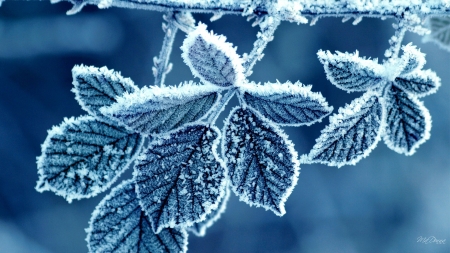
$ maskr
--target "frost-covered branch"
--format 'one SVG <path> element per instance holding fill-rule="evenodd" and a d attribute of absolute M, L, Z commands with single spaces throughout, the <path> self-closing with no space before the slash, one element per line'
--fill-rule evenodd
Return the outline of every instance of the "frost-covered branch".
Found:
<path fill-rule="evenodd" d="M 401 17 L 405 13 L 410 13 L 424 16 L 432 14 L 437 15 L 442 14 L 447 15 L 450 11 L 450 2 L 447 0 L 431 0 L 425 1 L 409 0 L 369 0 L 365 1 L 343 0 L 322 0 L 318 1 L 306 0 L 281 1 L 279 0 L 213 0 L 209 1 L 199 0 L 143 0 L 139 1 L 135 0 L 69 0 L 75 5 L 70 13 L 72 14 L 81 9 L 85 4 L 96 5 L 100 8 L 114 7 L 152 10 L 165 12 L 170 11 L 182 11 L 208 13 L 237 14 L 241 14 L 248 15 L 253 13 L 258 15 L 267 14 L 278 17 L 283 21 L 294 21 L 302 16 L 313 18 L 317 16 L 346 16 L 351 15 L 365 17 L 381 16 L 386 17 Z M 58 2 L 61 0 L 52 0 L 52 2 Z"/>

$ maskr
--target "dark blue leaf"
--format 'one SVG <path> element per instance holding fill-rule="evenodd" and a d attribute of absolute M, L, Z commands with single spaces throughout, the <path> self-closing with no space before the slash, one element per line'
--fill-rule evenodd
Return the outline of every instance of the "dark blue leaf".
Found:
<path fill-rule="evenodd" d="M 292 84 L 288 82 L 286 83 L 267 83 L 264 85 L 249 84 L 241 85 L 240 89 L 243 95 L 244 101 L 250 106 L 255 109 L 265 117 L 270 120 L 280 125 L 292 126 L 309 125 L 320 121 L 332 111 L 333 107 L 328 105 L 324 97 L 319 93 L 315 93 L 311 91 L 311 86 L 304 86 L 299 83 Z"/>
<path fill-rule="evenodd" d="M 87 230 L 88 235 L 86 240 L 88 243 L 89 252 L 94 253 L 178 253 L 187 251 L 187 239 L 188 235 L 184 229 L 177 229 L 171 228 L 163 229 L 159 234 L 155 234 L 151 228 L 150 221 L 141 208 L 135 192 L 135 185 L 133 180 L 127 180 L 116 187 L 98 205 L 92 215 L 89 228 Z"/>
<path fill-rule="evenodd" d="M 407 155 L 412 155 L 418 146 L 425 142 L 430 137 L 431 121 L 431 117 L 428 111 L 418 99 L 393 86 L 386 92 L 385 101 L 387 109 L 387 116 L 385 128 L 384 140 L 388 147 L 397 152 Z"/>
<path fill-rule="evenodd" d="M 50 130 L 46 139 L 42 146 L 42 153 L 37 162 L 39 178 L 36 189 L 40 192 L 50 190 L 64 197 L 70 202 L 74 199 L 88 198 L 106 190 L 131 163 L 140 150 L 144 140 L 139 134 L 129 132 L 123 128 L 113 124 L 100 121 L 91 116 L 82 116 L 84 117 L 67 119 L 59 126 L 55 126 Z"/>
<path fill-rule="evenodd" d="M 134 176 L 141 205 L 150 218 L 153 230 L 158 234 L 163 228 L 179 226 L 187 227 L 204 220 L 209 213 L 216 209 L 225 192 L 225 169 L 223 164 L 217 156 L 216 149 L 219 142 L 219 132 L 217 128 L 205 125 L 190 125 L 160 136 L 151 143 L 149 147 L 136 163 Z"/>
<path fill-rule="evenodd" d="M 429 70 L 423 71 L 415 71 L 409 74 L 401 75 L 395 79 L 394 85 L 409 93 L 419 96 L 424 96 L 436 92 L 440 85 L 440 79 L 433 71 Z"/>
<path fill-rule="evenodd" d="M 307 157 L 302 157 L 302 161 L 306 163 L 322 163 L 331 166 L 353 165 L 366 156 L 374 149 L 380 139 L 383 109 L 377 94 L 373 92 L 366 92 L 363 96 L 353 100 L 351 104 L 339 109 L 339 113 L 330 117 L 330 124 L 324 129 Z"/>
<path fill-rule="evenodd" d="M 252 109 L 238 107 L 233 109 L 229 117 L 225 122 L 224 131 L 225 132 L 222 149 L 225 157 L 233 191 L 239 196 L 240 200 L 252 205 L 270 210 L 281 217 L 285 212 L 284 204 L 296 183 L 299 173 L 299 163 L 297 160 L 297 154 L 292 144 L 282 130 L 265 119 Z"/>

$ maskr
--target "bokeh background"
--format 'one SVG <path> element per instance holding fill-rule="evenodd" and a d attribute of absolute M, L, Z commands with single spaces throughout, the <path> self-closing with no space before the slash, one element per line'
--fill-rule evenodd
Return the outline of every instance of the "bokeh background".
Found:
<path fill-rule="evenodd" d="M 71 204 L 51 192 L 37 193 L 34 188 L 37 180 L 36 157 L 40 155 L 40 146 L 52 126 L 60 124 L 64 117 L 77 116 L 84 114 L 71 92 L 72 84 L 71 68 L 78 63 L 117 70 L 140 86 L 153 84 L 152 57 L 158 55 L 162 42 L 162 13 L 157 12 L 114 8 L 103 10 L 88 5 L 77 15 L 66 17 L 65 13 L 71 6 L 67 2 L 52 5 L 48 2 L 5 1 L 0 9 L 0 253 L 73 253 L 86 252 L 85 231 L 92 211 L 106 193 L 90 199 L 75 201 Z M 425 68 L 432 68 L 442 79 L 442 86 L 438 92 L 422 99 L 433 117 L 431 139 L 421 146 L 413 156 L 407 157 L 390 151 L 382 141 L 371 155 L 354 166 L 345 166 L 339 169 L 320 165 L 302 165 L 298 184 L 286 204 L 287 213 L 281 218 L 260 208 L 250 207 L 232 195 L 225 215 L 201 238 L 189 235 L 189 253 L 248 252 L 312 253 L 323 252 L 408 252 L 450 252 L 450 53 L 442 50 L 433 44 L 423 44 L 419 35 L 407 34 L 404 43 L 412 42 L 428 55 Z M 337 110 L 361 93 L 348 94 L 329 83 L 316 56 L 318 50 L 359 51 L 361 56 L 382 59 L 390 37 L 393 33 L 392 20 L 364 19 L 357 27 L 336 18 L 321 19 L 315 26 L 282 23 L 275 35 L 275 40 L 268 45 L 263 59 L 256 64 L 253 75 L 248 78 L 255 82 L 296 81 L 313 85 L 313 91 L 320 91 Z M 209 29 L 228 37 L 228 41 L 238 46 L 238 54 L 249 52 L 258 30 L 240 16 L 228 15 L 213 23 L 209 22 L 210 15 L 195 15 L 196 19 L 208 24 Z M 300 155 L 307 153 L 329 120 L 309 127 L 285 128 Z M 185 35 L 178 32 L 171 60 L 174 66 L 165 83 L 170 85 L 194 78 L 181 59 L 179 48 Z M 445 245 L 417 243 L 418 236 L 446 239 Z M 122 178 L 131 178 L 131 169 Z"/>

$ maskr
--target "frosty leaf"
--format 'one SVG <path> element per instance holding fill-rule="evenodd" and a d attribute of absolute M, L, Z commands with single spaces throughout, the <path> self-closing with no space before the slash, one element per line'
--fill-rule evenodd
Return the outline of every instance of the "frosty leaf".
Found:
<path fill-rule="evenodd" d="M 158 235 L 152 231 L 149 219 L 141 208 L 135 192 L 135 185 L 133 180 L 127 180 L 112 190 L 98 205 L 92 215 L 89 228 L 87 230 L 88 234 L 87 239 L 89 252 L 94 253 L 117 253 L 121 252 L 134 253 L 178 253 L 187 251 L 187 239 L 188 235 L 184 229 L 177 229 L 171 228 L 163 229 Z"/>
<path fill-rule="evenodd" d="M 325 52 L 320 49 L 317 54 L 320 61 L 324 66 L 327 77 L 331 83 L 335 85 L 339 88 L 349 92 L 360 91 L 365 91 L 380 85 L 383 81 L 382 77 L 384 69 L 374 60 L 363 59 L 358 56 L 358 52 L 353 54 L 337 52 L 336 54 L 331 54 L 329 51 Z"/>
<path fill-rule="evenodd" d="M 430 17 L 427 19 L 426 26 L 428 28 L 431 30 L 431 33 L 423 37 L 423 42 L 427 42 L 431 41 L 437 44 L 443 49 L 450 51 L 450 16 L 436 16 L 434 17 Z"/>
<path fill-rule="evenodd" d="M 283 84 L 279 83 L 266 83 L 265 85 L 247 84 L 240 85 L 240 89 L 243 94 L 243 98 L 247 104 L 255 109 L 268 119 L 278 124 L 291 126 L 310 125 L 316 122 L 331 113 L 333 107 L 329 106 L 324 97 L 319 93 L 315 93 L 311 91 L 311 86 L 304 86 L 297 82 L 294 84 L 288 82 Z"/>
<path fill-rule="evenodd" d="M 108 107 L 101 108 L 101 112 L 120 123 L 130 130 L 144 134 L 163 133 L 182 126 L 183 125 L 201 119 L 215 104 L 219 97 L 218 88 L 210 85 L 197 85 L 193 83 L 187 83 L 178 87 L 158 87 L 154 86 L 150 88 L 145 87 L 138 91 L 131 94 L 126 94 L 122 97 L 118 98 L 118 102 Z"/>
<path fill-rule="evenodd" d="M 193 233 L 197 236 L 203 237 L 206 233 L 206 229 L 210 227 L 220 218 L 222 213 L 225 211 L 230 194 L 230 190 L 228 186 L 227 188 L 226 186 L 225 195 L 222 200 L 221 200 L 217 209 L 213 210 L 210 214 L 206 216 L 206 219 L 200 222 L 195 223 L 191 226 L 186 228 L 186 230 Z"/>
<path fill-rule="evenodd" d="M 373 150 L 380 139 L 382 119 L 382 106 L 376 93 L 368 91 L 363 96 L 353 100 L 351 104 L 339 109 L 339 113 L 330 117 L 330 124 L 321 132 L 321 136 L 317 139 L 315 144 L 307 157 L 303 157 L 303 162 L 312 163 L 322 163 L 331 166 L 355 165 L 361 159 L 367 156 Z"/>
<path fill-rule="evenodd" d="M 425 142 L 430 137 L 431 121 L 431 117 L 428 111 L 419 100 L 412 96 L 393 86 L 387 92 L 385 96 L 385 101 L 387 109 L 387 114 L 384 137 L 384 140 L 388 147 L 397 152 L 407 155 L 412 155 L 418 146 Z"/>
<path fill-rule="evenodd" d="M 159 233 L 163 228 L 179 226 L 186 227 L 203 220 L 212 210 L 216 209 L 224 194 L 225 180 L 225 170 L 224 166 L 217 156 L 216 150 L 219 140 L 219 132 L 217 128 L 204 125 L 190 125 L 180 129 L 160 136 L 154 141 L 140 158 L 135 166 L 135 172 L 134 176 L 141 205 L 150 218 L 153 231 Z"/>
<path fill-rule="evenodd" d="M 285 212 L 284 204 L 288 197 L 291 193 L 297 181 L 299 173 L 299 163 L 297 160 L 297 154 L 292 144 L 282 130 L 260 116 L 256 112 L 249 108 L 245 109 L 238 107 L 231 112 L 229 117 L 225 123 L 224 130 L 225 134 L 222 148 L 229 172 L 228 173 L 233 190 L 240 199 L 252 206 L 263 207 L 267 210 L 270 210 L 281 217 Z"/>
<path fill-rule="evenodd" d="M 421 70 L 426 62 L 425 58 L 425 54 L 421 52 L 414 46 L 410 44 L 408 44 L 402 47 L 403 53 L 402 57 L 400 59 L 404 61 L 404 66 L 401 75 L 408 74 L 416 70 Z"/>
<path fill-rule="evenodd" d="M 72 90 L 75 94 L 76 99 L 84 110 L 93 116 L 95 116 L 102 120 L 106 118 L 99 112 L 99 108 L 110 105 L 116 102 L 118 97 L 122 96 L 125 93 L 133 93 L 138 89 L 129 78 L 123 78 L 120 73 L 109 70 L 105 67 L 99 68 L 80 65 L 81 66 L 75 66 L 72 70 L 74 88 Z"/>
<path fill-rule="evenodd" d="M 142 146 L 144 140 L 139 134 L 131 133 L 113 124 L 97 121 L 93 116 L 82 116 L 84 117 L 67 119 L 59 126 L 55 126 L 50 130 L 46 139 L 42 146 L 42 153 L 37 162 L 39 178 L 36 188 L 39 192 L 50 190 L 65 198 L 70 202 L 74 199 L 89 198 L 107 189 L 130 164 Z"/>
<path fill-rule="evenodd" d="M 194 31 L 189 33 L 181 48 L 183 52 L 182 55 L 184 61 L 190 68 L 194 76 L 198 77 L 202 82 L 216 85 L 224 87 L 238 84 L 243 82 L 244 79 L 242 63 L 236 52 L 236 49 L 232 47 L 232 44 L 225 42 L 226 37 L 212 34 L 206 30 L 206 25 L 200 23 Z"/>
<path fill-rule="evenodd" d="M 409 74 L 402 75 L 396 78 L 394 84 L 398 87 L 405 91 L 418 96 L 423 96 L 428 95 L 437 91 L 437 90 L 440 85 L 440 78 L 436 74 L 436 73 L 430 70 L 424 70 L 419 71 L 415 71 Z"/>

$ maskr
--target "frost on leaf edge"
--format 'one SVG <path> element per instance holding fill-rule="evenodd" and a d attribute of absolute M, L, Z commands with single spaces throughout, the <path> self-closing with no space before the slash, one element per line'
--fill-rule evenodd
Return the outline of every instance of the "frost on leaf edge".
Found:
<path fill-rule="evenodd" d="M 236 51 L 236 47 L 233 47 L 233 44 L 229 42 L 226 42 L 226 36 L 214 34 L 213 31 L 209 32 L 208 33 L 207 26 L 200 21 L 195 30 L 187 34 L 187 35 L 181 47 L 182 53 L 181 55 L 185 64 L 188 66 L 194 76 L 199 78 L 204 84 L 216 85 L 204 79 L 202 75 L 195 69 L 189 57 L 189 48 L 196 43 L 196 39 L 199 35 L 203 39 L 208 43 L 213 45 L 220 51 L 225 54 L 225 56 L 229 58 L 236 75 L 236 79 L 231 86 L 239 84 L 244 83 L 246 79 L 244 74 L 243 61 L 239 56 Z"/>
<path fill-rule="evenodd" d="M 99 120 L 105 120 L 102 118 L 97 116 L 96 112 L 91 110 L 84 102 L 81 96 L 78 91 L 77 87 L 80 85 L 76 78 L 77 76 L 98 75 L 104 75 L 110 77 L 112 81 L 116 81 L 122 83 L 127 86 L 131 87 L 136 93 L 139 89 L 130 78 L 124 78 L 121 73 L 112 69 L 109 69 L 105 66 L 98 68 L 94 66 L 87 66 L 82 64 L 80 65 L 75 65 L 72 69 L 72 75 L 73 79 L 72 83 L 74 87 L 70 90 L 75 94 L 75 98 L 78 103 L 81 107 L 84 110 Z M 128 94 L 126 91 L 122 96 Z M 116 97 L 116 101 L 117 99 L 120 97 Z"/>
<path fill-rule="evenodd" d="M 288 187 L 286 189 L 284 193 L 280 198 L 280 213 L 278 210 L 274 210 L 269 207 L 248 201 L 247 199 L 239 195 L 233 187 L 231 188 L 235 195 L 239 197 L 239 200 L 251 206 L 261 207 L 268 211 L 272 211 L 278 216 L 283 216 L 286 212 L 285 208 L 285 204 L 298 182 L 298 176 L 299 178 L 301 168 L 300 167 L 301 162 L 299 159 L 298 154 L 294 147 L 294 143 L 289 139 L 287 134 L 284 131 L 271 121 L 266 118 L 254 109 L 248 106 L 245 107 L 241 106 L 237 106 L 231 109 L 229 116 L 224 120 L 224 127 L 231 124 L 229 122 L 232 115 L 239 109 L 250 110 L 258 117 L 267 124 L 274 129 L 274 131 L 285 143 L 288 150 L 292 154 L 292 159 L 291 161 L 294 165 L 294 173 L 292 176 L 292 184 Z M 223 134 L 221 144 L 221 152 L 224 159 L 225 164 L 227 163 L 225 153 L 226 148 L 225 145 L 225 134 Z M 227 170 L 227 180 L 228 178 L 228 168 Z"/>
<path fill-rule="evenodd" d="M 314 99 L 319 103 L 323 105 L 328 111 L 328 113 L 313 121 L 304 123 L 280 123 L 274 122 L 268 119 L 264 116 L 255 108 L 249 105 L 247 105 L 257 112 L 268 121 L 276 125 L 281 126 L 292 126 L 296 127 L 303 126 L 310 126 L 316 123 L 320 123 L 326 117 L 334 110 L 334 107 L 329 105 L 324 96 L 319 92 L 315 92 L 311 91 L 313 85 L 304 85 L 298 81 L 294 83 L 288 81 L 285 83 L 280 83 L 277 79 L 276 83 L 267 82 L 263 85 L 252 82 L 248 83 L 246 82 L 238 85 L 239 90 L 242 92 L 247 92 L 250 94 L 265 93 L 268 95 L 278 95 L 285 94 L 298 95 Z"/>
<path fill-rule="evenodd" d="M 166 224 L 163 226 L 158 227 L 155 233 L 159 233 L 162 229 L 167 228 L 182 228 L 186 229 L 191 226 L 195 223 L 200 222 L 206 220 L 207 215 L 208 215 L 214 210 L 216 210 L 224 197 L 226 193 L 226 190 L 228 178 L 227 179 L 228 170 L 224 161 L 219 156 L 217 152 L 217 148 L 220 144 L 221 140 L 221 132 L 216 126 L 205 123 L 194 122 L 186 124 L 181 127 L 159 134 L 154 136 L 157 137 L 150 142 L 153 143 L 162 144 L 164 139 L 169 139 L 171 134 L 178 131 L 183 128 L 186 128 L 190 126 L 197 126 L 202 125 L 214 130 L 219 136 L 212 142 L 211 147 L 212 147 L 211 151 L 213 155 L 216 160 L 224 170 L 224 177 L 219 188 L 219 196 L 216 202 L 210 205 L 205 209 L 205 213 L 201 215 L 199 219 L 191 221 L 176 225 L 172 224 Z M 135 187 L 140 206 L 143 207 L 142 200 L 139 196 L 139 187 L 137 183 Z M 136 181 L 137 173 L 136 168 L 133 168 L 133 180 Z M 136 158 L 136 165 L 138 160 L 145 157 L 142 151 L 141 155 Z M 151 217 L 151 215 L 147 213 L 146 209 L 142 208 L 147 216 L 147 217 Z M 153 220 L 150 218 L 152 226 L 153 228 Z"/>
<path fill-rule="evenodd" d="M 39 178 L 36 185 L 35 190 L 41 193 L 48 191 L 54 192 L 57 195 L 62 197 L 67 200 L 68 203 L 71 203 L 73 199 L 78 200 L 90 198 L 96 196 L 111 187 L 120 177 L 124 172 L 130 168 L 130 166 L 139 155 L 145 141 L 144 137 L 140 144 L 137 148 L 138 152 L 136 152 L 134 156 L 130 157 L 129 161 L 124 165 L 122 170 L 117 172 L 116 176 L 108 183 L 102 188 L 98 189 L 98 191 L 94 191 L 90 194 L 86 195 L 74 194 L 73 193 L 68 195 L 64 190 L 59 190 L 52 186 L 45 180 L 44 173 L 42 166 L 43 162 L 47 156 L 44 151 L 50 144 L 52 136 L 57 135 L 61 135 L 65 133 L 61 130 L 69 125 L 74 124 L 80 121 L 87 120 L 85 121 L 94 120 L 98 120 L 94 116 L 89 115 L 85 115 L 77 117 L 64 118 L 63 122 L 58 125 L 54 125 L 51 129 L 47 131 L 47 136 L 43 144 L 41 144 L 41 155 L 37 157 L 37 162 L 38 172 Z"/>

